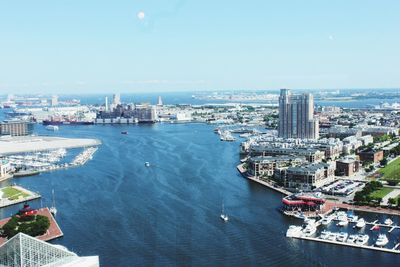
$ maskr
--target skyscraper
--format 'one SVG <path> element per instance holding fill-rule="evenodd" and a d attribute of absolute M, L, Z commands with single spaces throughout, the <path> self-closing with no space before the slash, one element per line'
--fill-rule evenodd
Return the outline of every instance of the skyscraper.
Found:
<path fill-rule="evenodd" d="M 319 139 L 319 127 L 318 120 L 314 118 L 314 102 L 312 94 L 305 94 L 293 95 L 289 89 L 281 89 L 279 100 L 279 137 L 286 138 L 315 139 Z"/>

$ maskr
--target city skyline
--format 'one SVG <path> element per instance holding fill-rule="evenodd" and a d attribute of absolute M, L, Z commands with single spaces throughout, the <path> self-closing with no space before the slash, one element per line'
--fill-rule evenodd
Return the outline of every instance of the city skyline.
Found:
<path fill-rule="evenodd" d="M 0 91 L 18 93 L 87 93 L 102 92 L 184 91 L 298 88 L 329 88 L 333 89 L 356 88 L 398 88 L 400 84 L 397 48 L 400 44 L 396 26 L 400 22 L 396 12 L 400 4 L 395 1 L 376 2 L 370 1 L 341 1 L 333 3 L 314 1 L 303 3 L 259 1 L 252 4 L 226 3 L 179 1 L 160 3 L 153 1 L 121 1 L 114 3 L 93 1 L 79 2 L 47 1 L 32 3 L 26 1 L 22 4 L 0 3 L 0 32 L 3 41 L 0 55 L 3 63 L 0 67 Z"/>

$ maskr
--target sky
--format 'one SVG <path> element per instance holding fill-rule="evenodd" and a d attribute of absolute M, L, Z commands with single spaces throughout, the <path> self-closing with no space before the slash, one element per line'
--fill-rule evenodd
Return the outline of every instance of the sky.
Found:
<path fill-rule="evenodd" d="M 74 93 L 215 90 L 247 90 L 290 88 L 400 88 L 400 0 L 306 0 L 253 1 L 177 0 L 117 0 L 113 1 L 91 0 L 25 0 L 16 1 L 0 0 L 0 93 Z"/>

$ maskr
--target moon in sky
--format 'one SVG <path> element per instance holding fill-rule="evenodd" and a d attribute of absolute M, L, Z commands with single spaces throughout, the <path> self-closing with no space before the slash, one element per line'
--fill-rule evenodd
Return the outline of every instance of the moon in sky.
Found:
<path fill-rule="evenodd" d="M 137 13 L 137 16 L 139 20 L 143 20 L 145 17 L 145 13 L 142 11 L 141 11 Z"/>

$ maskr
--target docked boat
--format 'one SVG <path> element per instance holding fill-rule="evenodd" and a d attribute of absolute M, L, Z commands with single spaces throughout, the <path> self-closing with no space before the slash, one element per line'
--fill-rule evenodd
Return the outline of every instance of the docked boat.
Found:
<path fill-rule="evenodd" d="M 320 238 L 326 240 L 331 233 L 332 232 L 328 231 L 325 230 L 321 232 Z"/>
<path fill-rule="evenodd" d="M 303 232 L 306 237 L 309 237 L 315 234 L 316 230 L 317 230 L 315 225 L 313 224 L 306 224 L 308 225 L 304 228 Z"/>
<path fill-rule="evenodd" d="M 368 243 L 369 237 L 368 235 L 364 234 L 365 235 L 361 234 L 357 236 L 357 239 L 355 243 L 358 245 L 366 245 Z"/>
<path fill-rule="evenodd" d="M 57 213 L 57 209 L 55 205 L 54 188 L 52 191 L 52 199 L 53 197 L 52 201 L 53 199 L 52 208 L 51 206 L 49 210 L 51 214 L 55 217 Z"/>
<path fill-rule="evenodd" d="M 228 216 L 224 211 L 224 204 L 222 204 L 222 211 L 220 217 L 224 222 L 227 222 L 229 220 Z"/>
<path fill-rule="evenodd" d="M 336 239 L 337 233 L 331 233 L 333 232 L 329 233 L 328 237 L 326 239 L 331 241 L 335 241 Z"/>
<path fill-rule="evenodd" d="M 393 224 L 393 221 L 389 218 L 387 218 L 384 222 L 384 224 L 389 226 Z"/>
<path fill-rule="evenodd" d="M 337 235 L 336 240 L 340 242 L 345 242 L 348 237 L 348 233 L 344 232 L 341 232 Z"/>
<path fill-rule="evenodd" d="M 59 129 L 60 128 L 56 125 L 48 125 L 44 128 L 46 128 L 46 130 L 51 131 L 58 131 Z"/>
<path fill-rule="evenodd" d="M 377 239 L 375 243 L 376 246 L 381 247 L 382 247 L 388 244 L 389 241 L 386 235 L 387 234 L 379 234 Z"/>
<path fill-rule="evenodd" d="M 322 225 L 326 225 L 330 224 L 333 219 L 333 217 L 331 216 L 326 216 L 322 219 L 321 223 Z"/>
<path fill-rule="evenodd" d="M 290 225 L 286 233 L 286 237 L 301 237 L 303 233 L 302 231 L 302 227 L 300 226 Z"/>
<path fill-rule="evenodd" d="M 347 218 L 346 218 L 344 219 L 343 219 L 338 222 L 338 226 L 342 226 L 341 227 L 348 225 L 349 222 Z"/>
<path fill-rule="evenodd" d="M 358 217 L 356 214 L 355 216 L 353 212 L 348 212 L 347 217 L 349 222 L 356 222 L 358 221 Z"/>
<path fill-rule="evenodd" d="M 358 235 L 352 235 L 348 236 L 348 237 L 346 242 L 349 243 L 355 243 L 356 239 L 357 241 Z"/>
<path fill-rule="evenodd" d="M 358 220 L 356 224 L 356 227 L 361 229 L 361 228 L 365 227 L 366 223 L 364 219 L 362 218 L 358 219 Z"/>

